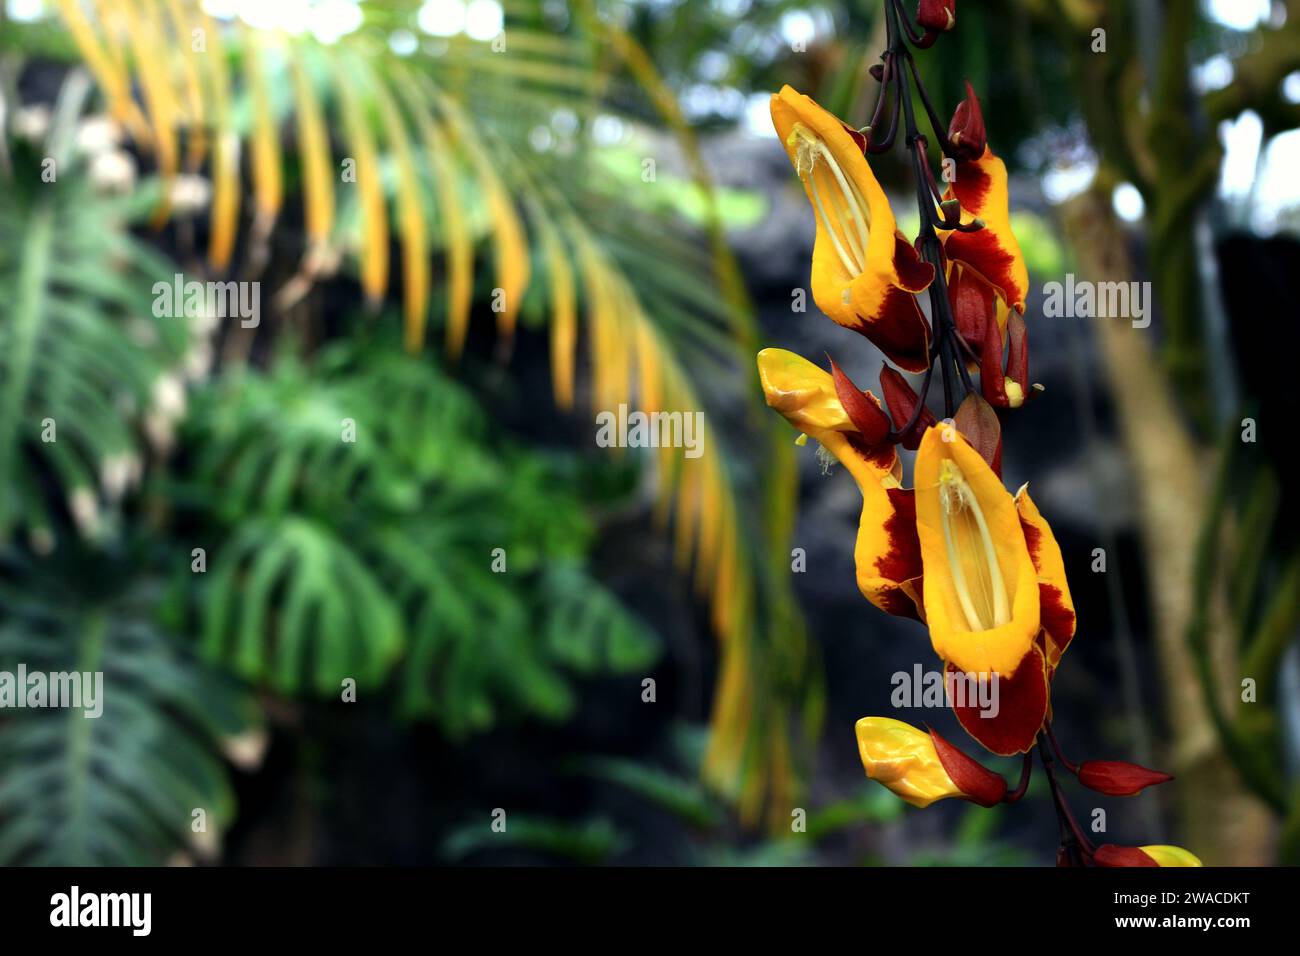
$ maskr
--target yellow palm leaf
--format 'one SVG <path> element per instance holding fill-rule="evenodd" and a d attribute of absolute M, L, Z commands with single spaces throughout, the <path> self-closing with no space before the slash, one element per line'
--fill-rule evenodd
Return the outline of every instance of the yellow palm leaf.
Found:
<path fill-rule="evenodd" d="M 136 10 L 130 0 L 117 0 L 117 6 L 122 12 L 134 60 L 141 80 L 160 171 L 164 181 L 163 196 L 152 220 L 155 228 L 162 227 L 170 213 L 170 192 L 178 167 L 178 151 L 176 133 L 178 116 L 164 59 L 157 56 L 156 51 L 165 48 L 165 39 L 161 37 L 154 22 Z"/>
<path fill-rule="evenodd" d="M 379 153 L 360 98 L 356 90 L 354 75 L 345 70 L 341 64 L 336 64 L 336 84 L 340 99 L 347 138 L 350 145 L 361 209 L 362 236 L 361 253 L 361 284 L 367 299 L 376 307 L 386 292 L 389 266 L 389 233 L 386 207 L 380 175 Z"/>
<path fill-rule="evenodd" d="M 401 214 L 400 224 L 403 258 L 403 300 L 405 345 L 413 351 L 423 347 L 430 281 L 427 240 L 421 202 L 421 195 L 410 143 L 403 121 L 394 102 L 381 84 L 374 84 L 374 95 L 398 169 L 397 198 Z"/>
<path fill-rule="evenodd" d="M 334 221 L 335 203 L 331 154 L 322 111 L 303 60 L 304 53 L 299 49 L 291 59 L 297 123 L 298 152 L 303 172 L 303 180 L 305 228 L 309 246 L 308 255 L 313 262 L 329 240 Z"/>
<path fill-rule="evenodd" d="M 109 51 L 109 38 L 102 44 L 77 0 L 58 0 L 61 14 L 78 49 L 87 66 L 104 92 L 112 117 L 126 126 L 134 138 L 147 144 L 152 141 L 147 126 L 130 93 L 130 76 L 123 63 Z"/>
<path fill-rule="evenodd" d="M 254 229 L 259 237 L 264 237 L 270 233 L 280 210 L 283 193 L 279 134 L 270 101 L 268 80 L 262 68 L 262 35 L 260 31 L 245 28 L 242 32 L 245 39 L 244 46 L 246 78 L 253 116 L 252 145 L 253 177 L 256 215 Z"/>
<path fill-rule="evenodd" d="M 494 292 L 494 308 L 498 309 L 498 332 L 508 340 L 512 337 L 518 312 L 529 281 L 531 268 L 528 245 L 522 221 L 491 160 L 458 103 L 438 92 L 435 96 L 458 146 L 464 150 L 482 185 L 493 229 L 497 274 L 497 288 Z"/>
<path fill-rule="evenodd" d="M 205 15 L 202 22 L 207 35 L 208 54 L 203 58 L 216 128 L 216 137 L 212 157 L 212 179 L 213 183 L 208 260 L 214 270 L 225 271 L 229 266 L 236 236 L 241 199 L 239 185 L 240 140 L 234 128 L 230 106 L 230 80 L 221 33 Z"/>

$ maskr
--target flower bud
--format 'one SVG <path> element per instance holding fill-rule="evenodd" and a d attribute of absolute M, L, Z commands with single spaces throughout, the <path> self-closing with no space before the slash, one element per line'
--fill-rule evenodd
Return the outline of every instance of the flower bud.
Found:
<path fill-rule="evenodd" d="M 985 338 L 986 327 L 992 323 L 997 336 L 997 326 L 994 320 L 995 294 L 993 288 L 968 269 L 955 264 L 948 285 L 949 300 L 958 334 L 974 349 L 978 349 Z"/>
<path fill-rule="evenodd" d="M 953 417 L 953 424 L 961 434 L 980 455 L 995 473 L 1001 478 L 1001 461 L 1002 447 L 1000 423 L 993 407 L 978 394 L 970 393 L 962 402 Z"/>
<path fill-rule="evenodd" d="M 955 24 L 955 0 L 920 0 L 917 13 L 917 22 L 923 29 L 943 32 L 950 30 Z"/>
<path fill-rule="evenodd" d="M 1156 845 L 1141 847 L 1126 847 L 1107 844 L 1098 847 L 1093 854 L 1093 861 L 1096 865 L 1104 867 L 1199 867 L 1203 864 L 1195 855 L 1180 847 L 1165 845 Z"/>
<path fill-rule="evenodd" d="M 987 135 L 980 105 L 971 85 L 968 80 L 966 84 L 966 98 L 956 107 L 949 127 L 948 136 L 955 157 L 961 160 L 975 160 L 984 154 L 987 144 Z"/>
<path fill-rule="evenodd" d="M 1129 796 L 1138 794 L 1147 787 L 1157 785 L 1174 779 L 1171 775 L 1122 761 L 1086 761 L 1078 769 L 1078 779 L 1084 786 L 1101 793 L 1112 796 Z"/>
<path fill-rule="evenodd" d="M 990 807 L 1002 801 L 1007 789 L 1006 781 L 998 774 L 989 770 L 949 743 L 936 732 L 930 729 L 930 735 L 937 754 L 946 772 L 969 800 L 985 807 Z"/>
<path fill-rule="evenodd" d="M 956 796 L 988 807 L 999 803 L 1006 790 L 1005 781 L 997 774 L 981 766 L 932 731 L 928 734 L 904 722 L 884 717 L 865 717 L 858 721 L 855 728 L 861 760 L 868 777 L 878 781 L 908 803 L 918 807 L 925 807 L 938 800 Z"/>

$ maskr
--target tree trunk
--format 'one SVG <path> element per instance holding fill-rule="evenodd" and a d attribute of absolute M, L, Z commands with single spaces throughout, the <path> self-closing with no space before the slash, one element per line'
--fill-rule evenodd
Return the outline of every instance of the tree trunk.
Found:
<path fill-rule="evenodd" d="M 1181 811 L 1184 843 L 1208 865 L 1265 865 L 1272 862 L 1273 823 L 1266 807 L 1246 790 L 1221 747 L 1203 701 L 1185 639 L 1192 608 L 1193 559 L 1213 473 L 1209 454 L 1195 444 L 1175 402 L 1166 377 L 1160 373 L 1149 330 L 1135 329 L 1126 320 L 1093 320 L 1103 366 L 1139 500 L 1139 522 L 1169 734 L 1167 759 L 1178 780 L 1172 786 Z M 1135 278 L 1125 236 L 1112 212 L 1108 194 L 1091 190 L 1062 207 L 1063 232 L 1070 237 L 1082 279 L 1128 281 Z M 1220 600 L 1210 638 L 1219 675 L 1237 673 L 1228 648 Z"/>

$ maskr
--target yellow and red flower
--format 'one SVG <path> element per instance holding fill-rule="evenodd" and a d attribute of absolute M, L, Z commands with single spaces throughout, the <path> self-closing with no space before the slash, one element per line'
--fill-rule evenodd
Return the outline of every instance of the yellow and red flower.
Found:
<path fill-rule="evenodd" d="M 995 290 L 1006 304 L 1023 315 L 1028 285 L 1027 266 L 1010 224 L 1007 166 L 988 148 L 978 99 L 967 82 L 967 96 L 956 112 L 949 130 L 949 141 L 953 148 L 955 163 L 953 179 L 944 195 L 945 201 L 957 199 L 963 225 L 980 219 L 984 227 L 969 232 L 953 230 L 943 233 L 945 253 L 954 264 L 960 263 Z"/>
<path fill-rule="evenodd" d="M 1023 752 L 1031 748 L 1047 714 L 1050 677 L 1074 634 L 1074 612 L 1059 546 L 1026 489 L 1012 496 L 986 460 L 954 425 L 938 423 L 924 430 L 916 457 L 914 489 L 902 488 L 896 450 L 874 424 L 858 425 L 838 393 L 852 389 L 879 412 L 879 401 L 829 373 L 788 351 L 768 348 L 758 355 L 760 377 L 768 403 L 801 431 L 813 437 L 851 473 L 864 497 L 855 552 L 858 586 L 869 601 L 892 614 L 918 618 L 928 625 L 932 646 L 950 672 L 962 672 L 979 681 L 997 680 L 1000 706 L 996 717 L 985 717 L 973 702 L 954 701 L 954 711 L 965 729 L 988 750 L 1002 755 Z M 866 435 L 878 433 L 875 445 Z"/>
<path fill-rule="evenodd" d="M 900 720 L 883 717 L 863 717 L 855 727 L 860 757 L 868 777 L 879 782 L 908 803 L 923 808 L 939 800 L 956 796 L 987 807 L 1000 802 L 1006 792 L 1006 785 L 1001 776 L 983 767 L 931 730 L 928 734 Z"/>
<path fill-rule="evenodd" d="M 1123 847 L 1110 844 L 1098 846 L 1092 856 L 1092 860 L 1096 865 L 1106 867 L 1202 867 L 1202 862 L 1194 854 L 1180 847 L 1169 845 L 1154 845 L 1139 847 Z"/>
<path fill-rule="evenodd" d="M 914 295 L 926 289 L 934 278 L 934 267 L 923 260 L 899 230 L 885 194 L 866 160 L 864 137 L 810 99 L 787 86 L 771 99 L 772 122 L 799 176 L 817 219 L 811 275 L 812 295 L 819 308 L 840 325 L 863 334 L 892 361 L 910 372 L 928 368 L 930 329 Z"/>

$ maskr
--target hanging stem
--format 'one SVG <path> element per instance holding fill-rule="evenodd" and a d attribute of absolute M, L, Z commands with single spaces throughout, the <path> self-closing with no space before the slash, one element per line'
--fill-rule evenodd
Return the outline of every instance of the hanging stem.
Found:
<path fill-rule="evenodd" d="M 937 212 L 936 187 L 927 156 L 928 139 L 919 131 L 911 87 L 914 81 L 925 105 L 932 132 L 942 147 L 947 143 L 928 98 L 924 93 L 906 40 L 910 26 L 894 0 L 884 0 L 888 42 L 883 80 L 898 84 L 895 93 L 896 106 L 893 123 L 897 123 L 901 111 L 906 142 L 911 157 L 920 223 L 917 245 L 921 259 L 934 267 L 935 276 L 928 289 L 932 324 L 931 370 L 937 362 L 943 385 L 945 419 L 951 419 L 957 406 L 956 385 L 960 383 L 963 397 L 975 389 L 960 348 L 946 282 L 946 260 L 937 230 L 944 225 Z"/>
<path fill-rule="evenodd" d="M 1068 839 L 1062 844 L 1068 853 L 1071 849 L 1071 842 L 1076 845 L 1085 858 L 1090 858 L 1095 849 L 1083 831 L 1070 809 L 1055 774 L 1052 755 L 1049 749 L 1046 733 L 1040 733 L 1038 739 L 1039 754 L 1053 797 L 1059 821 L 1064 832 L 1068 833 Z"/>
<path fill-rule="evenodd" d="M 1032 773 L 1033 761 L 1033 753 L 1031 749 L 1024 754 L 1020 779 L 1016 788 L 1006 793 L 1003 798 L 1003 802 L 1008 803 L 1018 802 L 1026 794 Z"/>

